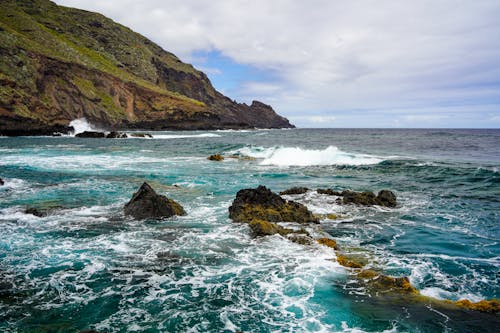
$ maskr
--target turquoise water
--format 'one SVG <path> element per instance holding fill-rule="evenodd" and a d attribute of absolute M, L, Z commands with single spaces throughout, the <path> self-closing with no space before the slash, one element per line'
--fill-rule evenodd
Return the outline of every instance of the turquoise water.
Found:
<path fill-rule="evenodd" d="M 315 236 L 327 232 L 345 249 L 363 256 L 370 267 L 389 275 L 407 276 L 423 295 L 454 300 L 465 298 L 475 301 L 500 297 L 500 130 L 283 130 L 184 132 L 156 132 L 153 139 L 83 139 L 71 137 L 0 138 L 0 176 L 6 183 L 0 190 L 0 330 L 7 332 L 74 332 L 88 328 L 113 332 L 415 332 L 493 332 L 500 326 L 499 316 L 465 312 L 449 316 L 429 306 L 368 297 L 360 288 L 352 288 L 347 270 L 336 263 L 334 250 L 320 246 L 302 246 L 276 236 L 252 239 L 247 226 L 230 222 L 227 210 L 239 189 L 266 185 L 276 192 L 295 186 L 376 191 L 387 188 L 397 193 L 398 208 L 338 206 L 333 198 L 313 192 L 287 197 L 306 204 L 314 213 L 339 213 L 338 220 L 321 220 L 321 227 L 309 228 Z M 183 205 L 189 215 L 161 220 L 135 221 L 123 215 L 122 207 L 145 180 L 160 193 L 168 195 Z M 24 213 L 26 207 L 52 208 L 47 217 L 37 217 Z M 222 162 L 207 161 L 206 156 L 216 153 L 256 159 L 227 158 Z"/>

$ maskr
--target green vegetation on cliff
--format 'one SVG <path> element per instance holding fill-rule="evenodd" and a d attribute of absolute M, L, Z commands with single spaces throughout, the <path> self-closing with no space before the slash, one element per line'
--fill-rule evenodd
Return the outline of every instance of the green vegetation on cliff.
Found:
<path fill-rule="evenodd" d="M 178 58 L 142 36 L 100 14 L 59 6 L 47 0 L 2 0 L 0 18 L 0 131 L 22 129 L 27 130 L 57 125 L 67 125 L 70 120 L 80 117 L 85 117 L 92 122 L 110 128 L 136 128 L 167 129 L 260 127 L 291 127 L 287 120 L 275 114 L 269 106 L 256 102 L 250 106 L 235 103 L 215 90 L 205 74 L 182 62 Z"/>

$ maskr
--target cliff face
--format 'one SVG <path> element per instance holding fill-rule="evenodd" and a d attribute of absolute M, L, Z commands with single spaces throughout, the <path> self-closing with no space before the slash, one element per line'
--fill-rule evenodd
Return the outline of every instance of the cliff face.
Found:
<path fill-rule="evenodd" d="M 215 90 L 205 74 L 182 62 L 178 58 L 142 36 L 99 14 L 59 6 L 47 0 L 2 0 L 0 15 L 0 134 L 43 134 L 48 131 L 62 130 L 74 119 L 84 117 L 94 124 L 111 129 L 139 128 L 148 129 L 203 129 L 264 127 L 269 128 L 281 128 L 294 127 L 286 119 L 277 115 L 271 107 L 256 101 L 249 105 L 236 103 Z"/>

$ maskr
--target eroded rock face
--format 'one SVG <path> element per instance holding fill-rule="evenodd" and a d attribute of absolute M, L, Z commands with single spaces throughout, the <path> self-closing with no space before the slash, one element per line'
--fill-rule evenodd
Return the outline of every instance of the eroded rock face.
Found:
<path fill-rule="evenodd" d="M 264 186 L 260 186 L 255 189 L 243 189 L 238 192 L 235 199 L 229 209 L 229 214 L 230 218 L 237 222 L 250 222 L 255 219 L 258 219 L 270 222 L 287 222 L 310 223 L 319 223 L 319 220 L 302 204 L 292 201 L 288 201 L 284 199 Z"/>
<path fill-rule="evenodd" d="M 305 187 L 293 187 L 291 188 L 286 190 L 279 193 L 281 195 L 292 195 L 303 194 L 310 190 L 309 189 Z"/>
<path fill-rule="evenodd" d="M 156 218 L 167 218 L 176 215 L 184 215 L 186 214 L 182 206 L 173 200 L 158 194 L 152 189 L 150 185 L 144 182 L 138 191 L 134 194 L 132 198 L 124 207 L 124 211 L 126 215 L 130 215 L 137 219 Z"/>

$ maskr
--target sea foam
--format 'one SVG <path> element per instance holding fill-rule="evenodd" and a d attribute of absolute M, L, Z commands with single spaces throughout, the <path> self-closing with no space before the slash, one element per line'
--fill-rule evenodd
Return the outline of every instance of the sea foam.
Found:
<path fill-rule="evenodd" d="M 96 131 L 96 128 L 91 125 L 86 119 L 87 118 L 80 118 L 73 120 L 68 124 L 74 128 L 74 134 L 83 133 L 81 132 L 90 131 Z"/>
<path fill-rule="evenodd" d="M 384 160 L 375 156 L 363 154 L 345 152 L 334 146 L 330 146 L 322 150 L 304 149 L 297 147 L 273 147 L 269 148 L 257 147 L 245 147 L 235 151 L 235 153 L 264 160 L 259 163 L 262 165 L 289 166 L 302 166 L 325 165 L 365 165 L 378 164 Z"/>

